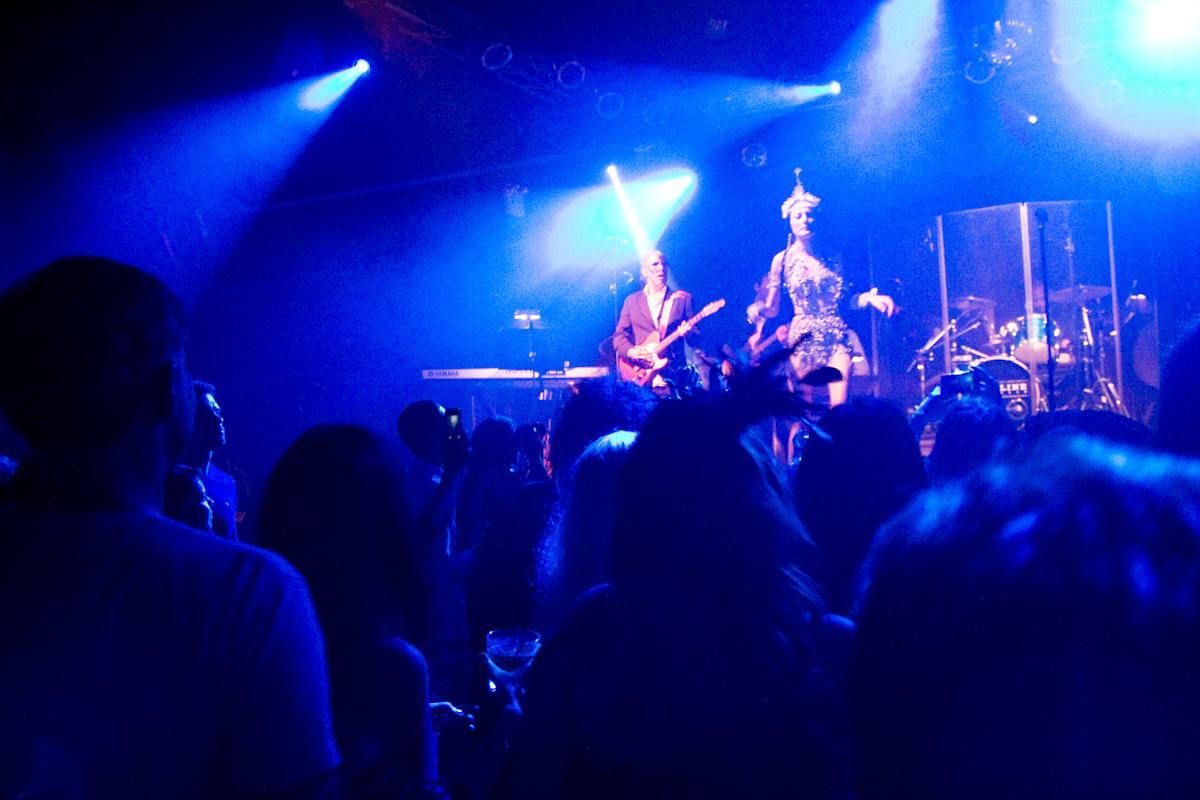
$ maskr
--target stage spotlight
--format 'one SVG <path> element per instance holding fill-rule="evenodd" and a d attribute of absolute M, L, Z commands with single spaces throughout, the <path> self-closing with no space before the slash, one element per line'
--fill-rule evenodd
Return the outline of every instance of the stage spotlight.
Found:
<path fill-rule="evenodd" d="M 965 79 L 969 82 L 978 85 L 986 84 L 994 78 L 997 70 L 996 65 L 991 62 L 986 56 L 981 55 L 967 62 L 964 66 L 963 74 Z"/>
<path fill-rule="evenodd" d="M 1116 13 L 1096 16 L 1079 4 L 1058 0 L 1054 24 L 1056 37 L 1073 36 L 1088 43 L 1086 56 L 1073 63 L 1064 63 L 1059 77 L 1080 106 L 1108 126 L 1138 138 L 1174 141 L 1195 141 L 1200 134 L 1200 121 L 1195 113 L 1200 92 L 1200 5 L 1194 0 L 1131 0 L 1112 4 Z"/>
<path fill-rule="evenodd" d="M 314 112 L 330 110 L 340 100 L 355 82 L 369 71 L 369 64 L 361 58 L 357 63 L 350 67 L 325 76 L 313 82 L 299 94 L 298 104 L 301 109 Z"/>
<path fill-rule="evenodd" d="M 801 105 L 835 93 L 832 86 L 838 82 L 834 82 L 830 84 L 806 85 L 794 85 L 775 88 L 774 97 L 776 102 L 781 102 L 785 105 Z M 749 106 L 766 105 L 756 98 L 751 98 Z M 839 92 L 841 84 L 837 84 Z"/>
<path fill-rule="evenodd" d="M 768 154 L 765 146 L 758 142 L 752 142 L 743 147 L 741 151 L 741 155 L 742 163 L 749 169 L 757 169 L 765 166 L 768 159 Z"/>
<path fill-rule="evenodd" d="M 569 89 L 573 89 L 582 85 L 586 79 L 586 69 L 577 61 L 572 60 L 564 63 L 557 68 L 556 73 L 557 82 L 564 88 Z"/>
<path fill-rule="evenodd" d="M 1027 117 L 1028 124 L 1034 125 L 1039 122 L 1039 117 L 1035 114 L 1030 113 Z"/>
<path fill-rule="evenodd" d="M 864 99 L 856 114 L 861 123 L 858 134 L 872 138 L 893 124 L 897 112 L 906 113 L 915 106 L 914 100 L 917 90 L 928 77 L 927 72 L 942 29 L 942 0 L 888 0 L 877 4 L 869 35 L 870 51 L 856 74 L 855 95 Z"/>
<path fill-rule="evenodd" d="M 615 165 L 609 165 L 606 171 L 613 185 L 623 215 L 637 253 L 647 253 L 651 248 L 650 239 L 632 201 L 617 173 Z"/>
<path fill-rule="evenodd" d="M 837 96 L 842 92 L 842 87 L 839 81 L 833 80 L 828 85 L 828 90 L 830 95 Z"/>
<path fill-rule="evenodd" d="M 1065 36 L 1057 39 L 1052 46 L 1050 52 L 1051 57 L 1055 64 L 1062 66 L 1068 66 L 1078 63 L 1084 55 L 1084 44 L 1080 39 L 1074 36 Z"/>
<path fill-rule="evenodd" d="M 607 92 L 602 94 L 597 98 L 596 105 L 597 114 L 604 119 L 610 120 L 620 116 L 624 108 L 624 98 L 620 93 L 612 92 Z"/>
<path fill-rule="evenodd" d="M 513 57 L 513 52 L 511 47 L 507 44 L 501 42 L 497 42 L 490 45 L 484 52 L 481 57 L 481 64 L 487 71 L 497 71 L 502 69 L 510 63 Z"/>
<path fill-rule="evenodd" d="M 610 269 L 617 264 L 635 263 L 639 255 L 653 249 L 672 221 L 695 193 L 698 179 L 690 170 L 681 167 L 665 169 L 624 181 L 618 177 L 616 164 L 605 169 L 610 182 L 574 196 L 556 214 L 545 243 L 549 265 L 554 269 L 604 264 Z"/>
<path fill-rule="evenodd" d="M 1195 45 L 1200 37 L 1200 6 L 1193 0 L 1160 0 L 1160 2 L 1144 5 L 1146 16 L 1143 30 L 1146 39 L 1153 45 Z"/>

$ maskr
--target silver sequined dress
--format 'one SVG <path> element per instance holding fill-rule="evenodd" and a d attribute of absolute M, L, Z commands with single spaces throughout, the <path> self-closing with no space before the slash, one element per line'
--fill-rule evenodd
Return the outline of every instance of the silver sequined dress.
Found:
<path fill-rule="evenodd" d="M 801 375 L 819 366 L 827 365 L 836 354 L 850 354 L 850 342 L 847 325 L 840 315 L 839 306 L 844 286 L 842 276 L 812 255 L 801 245 L 793 244 L 784 253 L 782 279 L 794 307 L 794 315 L 791 320 L 788 335 L 788 345 L 797 342 L 805 332 L 812 334 L 799 344 L 793 354 L 792 362 L 797 374 Z M 780 276 L 775 273 L 768 282 L 768 288 L 779 289 Z"/>

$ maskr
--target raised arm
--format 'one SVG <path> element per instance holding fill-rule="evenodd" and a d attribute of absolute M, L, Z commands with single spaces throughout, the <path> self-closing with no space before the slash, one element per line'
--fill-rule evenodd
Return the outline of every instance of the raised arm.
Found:
<path fill-rule="evenodd" d="M 755 323 L 778 316 L 780 308 L 780 291 L 782 280 L 784 254 L 782 251 L 773 258 L 770 269 L 760 290 L 759 297 L 747 308 L 747 318 L 749 322 Z"/>

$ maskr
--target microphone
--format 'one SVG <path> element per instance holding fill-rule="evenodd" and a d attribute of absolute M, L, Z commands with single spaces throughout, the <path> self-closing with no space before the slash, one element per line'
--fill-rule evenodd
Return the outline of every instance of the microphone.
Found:
<path fill-rule="evenodd" d="M 1048 222 L 1048 212 L 1043 208 L 1038 208 L 1035 212 L 1035 217 L 1040 227 L 1043 226 Z"/>

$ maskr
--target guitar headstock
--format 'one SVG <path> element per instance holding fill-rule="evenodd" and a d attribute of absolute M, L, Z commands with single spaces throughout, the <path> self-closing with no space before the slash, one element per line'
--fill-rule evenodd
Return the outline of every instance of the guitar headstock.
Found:
<path fill-rule="evenodd" d="M 726 303 L 724 297 L 706 304 L 702 309 L 700 316 L 702 317 L 706 317 L 718 311 L 724 307 Z"/>

